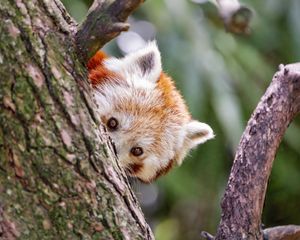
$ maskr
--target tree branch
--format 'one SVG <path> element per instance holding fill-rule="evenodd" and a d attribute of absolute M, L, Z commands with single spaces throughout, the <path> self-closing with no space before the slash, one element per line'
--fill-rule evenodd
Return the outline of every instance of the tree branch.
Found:
<path fill-rule="evenodd" d="M 129 24 L 125 22 L 130 14 L 142 3 L 145 1 L 143 0 L 117 0 L 111 1 L 99 0 L 95 0 L 90 9 L 86 18 L 79 28 L 75 36 L 75 39 L 79 55 L 84 62 L 87 62 L 89 58 L 93 56 L 97 50 L 98 50 L 106 43 L 113 39 L 123 31 L 127 31 L 129 28 Z"/>
<path fill-rule="evenodd" d="M 300 63 L 285 66 L 281 65 L 279 71 L 275 74 L 269 87 L 251 117 L 238 147 L 224 197 L 221 204 L 222 210 L 222 215 L 220 223 L 215 240 L 228 239 L 262 239 L 261 221 L 261 217 L 268 180 L 271 170 L 276 151 L 288 126 L 295 116 L 300 110 Z"/>
<path fill-rule="evenodd" d="M 239 1 L 237 0 L 218 0 L 216 1 L 219 12 L 220 15 L 223 20 L 226 30 L 233 33 L 246 33 L 246 34 L 250 32 L 250 28 L 249 25 L 253 15 L 253 12 L 249 7 L 241 5 Z"/>
<path fill-rule="evenodd" d="M 264 237 L 265 235 L 268 240 L 295 240 L 300 239 L 300 226 L 292 225 L 289 225 L 285 226 L 281 226 L 270 228 L 264 229 Z"/>
<path fill-rule="evenodd" d="M 214 240 L 215 239 L 214 236 L 213 236 L 207 232 L 203 231 L 201 233 L 201 237 L 205 238 L 207 240 Z"/>

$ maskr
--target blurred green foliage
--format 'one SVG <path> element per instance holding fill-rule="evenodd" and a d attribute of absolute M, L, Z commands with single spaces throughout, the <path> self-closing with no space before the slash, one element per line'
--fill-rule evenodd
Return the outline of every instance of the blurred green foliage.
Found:
<path fill-rule="evenodd" d="M 214 234 L 220 218 L 220 201 L 224 191 L 237 144 L 248 119 L 271 80 L 279 64 L 300 61 L 300 0 L 277 1 L 269 0 L 255 0 L 247 2 L 255 11 L 251 34 L 247 36 L 235 36 L 226 32 L 214 6 L 208 3 L 201 5 L 185 0 L 147 0 L 133 15 L 134 19 L 150 21 L 156 28 L 156 38 L 162 54 L 164 68 L 175 80 L 182 92 L 195 118 L 210 124 L 215 131 L 216 138 L 193 151 L 180 167 L 158 181 L 158 196 L 154 204 L 143 208 L 154 230 L 157 240 L 199 239 L 201 229 Z M 299 117 L 290 126 L 277 154 L 269 183 L 263 215 L 263 223 L 267 226 L 286 224 L 300 224 L 300 128 Z M 80 22 L 83 18 L 91 1 L 75 0 L 63 0 L 71 15 Z M 113 40 L 106 48 L 111 54 L 120 55 L 116 44 Z M 143 188 L 143 184 L 136 187 L 138 193 Z"/>

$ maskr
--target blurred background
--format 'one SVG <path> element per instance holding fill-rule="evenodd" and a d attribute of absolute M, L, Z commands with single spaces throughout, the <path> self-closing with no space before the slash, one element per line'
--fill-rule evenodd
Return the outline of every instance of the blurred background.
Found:
<path fill-rule="evenodd" d="M 246 2 L 255 12 L 251 26 L 251 33 L 245 36 L 226 33 L 214 5 L 208 2 L 200 4 L 187 0 L 148 0 L 130 17 L 131 29 L 105 46 L 105 51 L 114 56 L 121 56 L 142 46 L 148 40 L 156 39 L 162 54 L 163 67 L 166 72 L 173 77 L 186 100 L 194 118 L 198 119 L 211 125 L 215 132 L 216 138 L 193 150 L 181 166 L 151 185 L 143 185 L 134 180 L 133 186 L 139 198 L 145 214 L 155 234 L 157 240 L 181 240 L 200 239 L 200 232 L 204 230 L 214 234 L 220 219 L 220 203 L 229 174 L 237 144 L 250 116 L 270 82 L 280 63 L 289 63 L 299 61 L 300 55 L 300 0 L 281 1 L 277 0 L 255 0 Z M 290 126 L 278 151 L 269 183 L 263 215 L 263 222 L 266 227 L 287 224 L 300 224 L 300 121 L 299 116 Z M 92 0 L 62 0 L 71 15 L 80 23 L 84 17 Z"/>

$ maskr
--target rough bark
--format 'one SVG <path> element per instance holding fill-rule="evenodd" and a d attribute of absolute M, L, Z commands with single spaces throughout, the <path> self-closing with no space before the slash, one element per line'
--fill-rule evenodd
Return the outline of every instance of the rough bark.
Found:
<path fill-rule="evenodd" d="M 233 240 L 240 240 L 244 239 L 251 240 L 258 239 L 263 240 L 263 232 L 261 228 L 261 217 L 268 179 L 271 172 L 273 162 L 277 149 L 288 126 L 293 119 L 300 110 L 300 63 L 280 67 L 280 71 L 275 74 L 269 87 L 251 117 L 243 134 L 237 150 L 227 186 L 221 205 L 222 209 L 222 215 L 220 224 L 215 239 L 220 240 L 228 239 Z"/>
<path fill-rule="evenodd" d="M 267 240 L 299 240 L 300 238 L 300 226 L 292 225 L 289 225 L 285 226 L 281 226 L 265 229 L 264 230 L 264 235 Z"/>
<path fill-rule="evenodd" d="M 119 0 L 109 1 L 99 0 L 95 0 L 89 11 L 89 13 L 84 22 L 80 26 L 75 38 L 78 49 L 79 54 L 82 60 L 86 62 L 90 58 L 94 55 L 97 50 L 101 48 L 104 44 L 120 34 L 120 32 L 128 30 L 129 24 L 125 22 L 131 12 L 141 4 L 145 0 Z"/>
<path fill-rule="evenodd" d="M 146 223 L 136 200 L 130 189 L 126 178 L 116 162 L 116 158 L 112 152 L 106 135 L 100 124 L 94 111 L 94 105 L 90 98 L 86 72 L 76 53 L 73 34 L 76 30 L 76 25 L 58 0 L 2 0 L 0 6 L 0 117 L 0 239 L 149 239 L 153 239 L 151 231 Z"/>

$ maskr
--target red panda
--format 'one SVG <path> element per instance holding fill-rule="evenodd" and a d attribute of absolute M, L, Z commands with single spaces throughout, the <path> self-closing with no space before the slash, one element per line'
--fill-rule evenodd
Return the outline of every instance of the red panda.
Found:
<path fill-rule="evenodd" d="M 104 53 L 100 51 L 88 61 L 89 80 L 93 88 L 94 99 L 99 107 L 99 116 L 106 127 L 115 145 L 116 151 L 121 165 L 129 175 L 139 178 L 142 182 L 150 182 L 167 173 L 173 166 L 181 164 L 184 157 L 190 149 L 214 137 L 213 131 L 209 125 L 193 120 L 181 95 L 175 87 L 173 80 L 162 70 L 160 53 L 155 42 L 150 42 L 143 48 L 120 59 L 109 57 Z"/>

